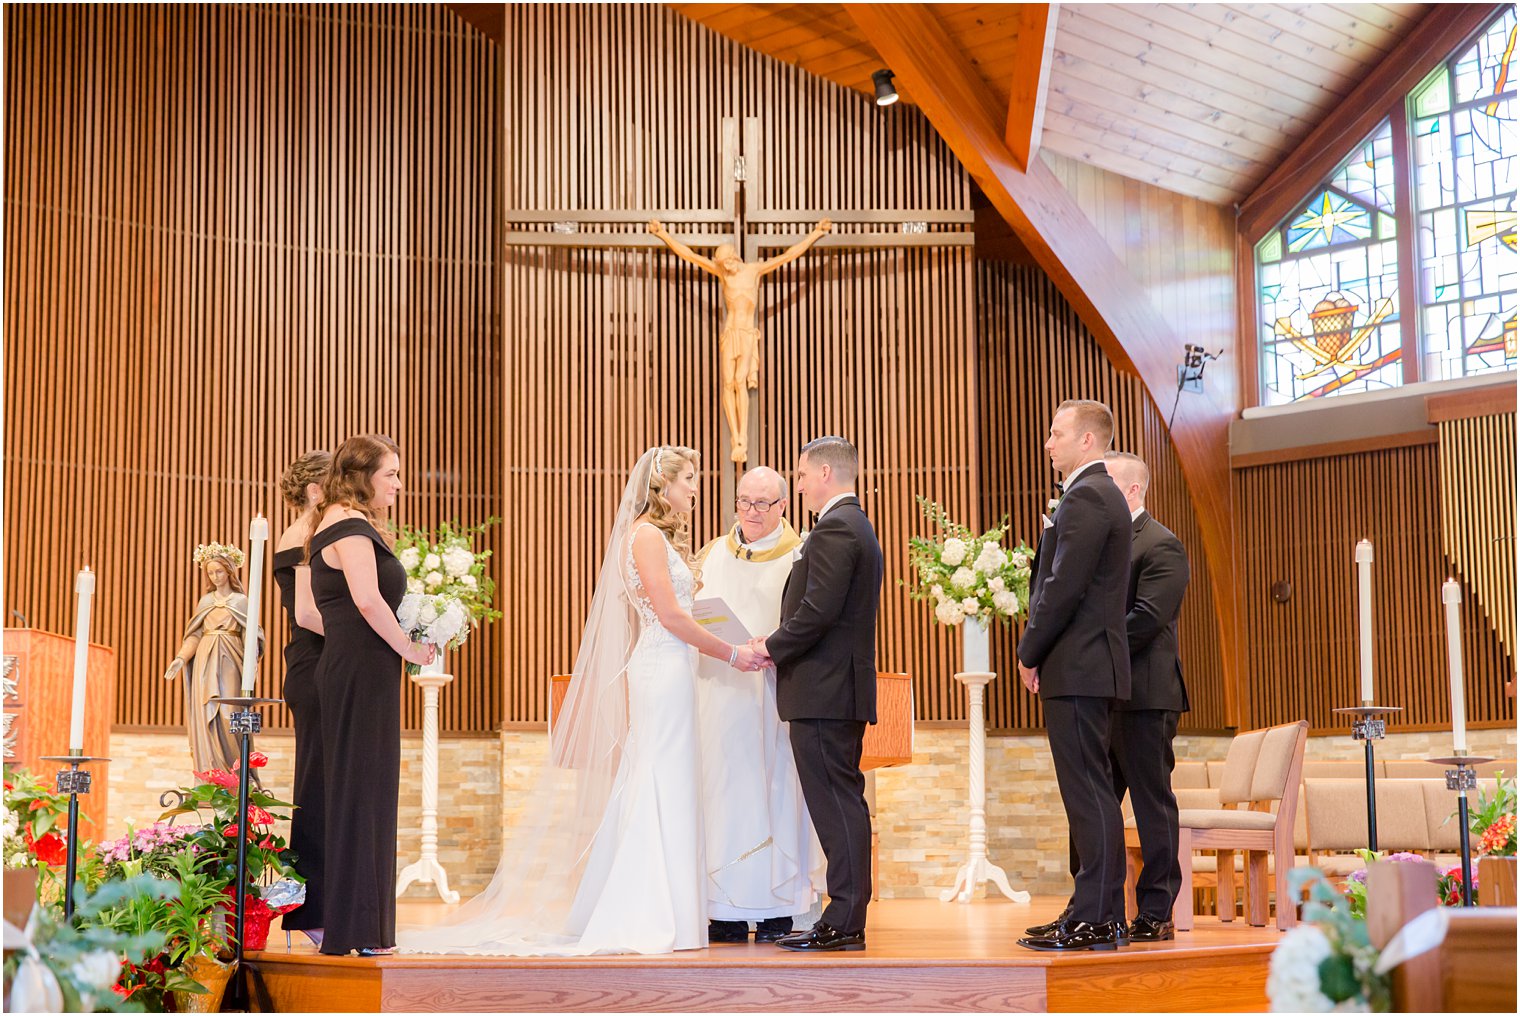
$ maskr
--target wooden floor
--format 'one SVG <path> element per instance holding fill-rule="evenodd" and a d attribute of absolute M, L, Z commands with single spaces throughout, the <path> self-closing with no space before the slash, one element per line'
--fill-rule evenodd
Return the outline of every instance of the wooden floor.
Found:
<path fill-rule="evenodd" d="M 1200 917 L 1197 928 L 1168 943 L 1139 944 L 1114 952 L 1051 957 L 1015 945 L 1025 926 L 1052 918 L 1065 901 L 1038 897 L 1028 905 L 985 899 L 965 905 L 926 900 L 884 900 L 871 905 L 866 952 L 800 956 L 769 945 L 724 945 L 656 957 L 622 956 L 564 959 L 422 956 L 328 958 L 299 943 L 287 954 L 283 934 L 274 932 L 269 950 L 249 955 L 257 1011 L 863 1011 L 1055 1011 L 1265 1011 L 1265 976 L 1278 931 Z M 403 904 L 400 923 L 431 923 L 445 910 L 441 905 Z"/>

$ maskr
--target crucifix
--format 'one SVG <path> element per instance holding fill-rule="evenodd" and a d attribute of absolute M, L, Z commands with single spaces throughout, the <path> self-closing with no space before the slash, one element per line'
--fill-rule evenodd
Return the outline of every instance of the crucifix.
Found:
<path fill-rule="evenodd" d="M 719 353 L 722 376 L 721 403 L 730 438 L 730 460 L 738 467 L 748 460 L 749 402 L 748 391 L 758 389 L 760 332 L 756 317 L 761 278 L 794 261 L 832 230 L 832 222 L 824 217 L 804 239 L 773 258 L 752 262 L 743 260 L 734 244 L 724 243 L 715 248 L 712 258 L 701 256 L 672 236 L 657 218 L 649 223 L 649 232 L 662 241 L 681 259 L 720 279 L 725 312 L 719 338 Z"/>
<path fill-rule="evenodd" d="M 725 315 L 717 327 L 722 378 L 719 396 L 724 418 L 720 489 L 724 504 L 732 500 L 739 472 L 754 445 L 763 390 L 753 399 L 749 395 L 763 379 L 758 357 L 760 336 L 759 284 L 762 277 L 803 256 L 811 248 L 973 247 L 975 214 L 971 209 L 777 209 L 741 200 L 741 196 L 764 194 L 757 180 L 761 159 L 761 126 L 758 118 L 744 118 L 741 147 L 739 118 L 724 117 L 721 126 L 719 207 L 680 210 L 622 209 L 587 210 L 511 209 L 504 211 L 504 244 L 509 247 L 669 248 L 675 255 L 720 279 Z M 788 226 L 807 222 L 818 223 L 809 233 L 765 232 L 751 227 Z M 663 226 L 667 222 L 696 225 L 702 232 L 672 232 Z M 761 260 L 763 249 L 781 249 L 781 254 Z M 850 228 L 843 232 L 832 229 L 835 222 Z"/>

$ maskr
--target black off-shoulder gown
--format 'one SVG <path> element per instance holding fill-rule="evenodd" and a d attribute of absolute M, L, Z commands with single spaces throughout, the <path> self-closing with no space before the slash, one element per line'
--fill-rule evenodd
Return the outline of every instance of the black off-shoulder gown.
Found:
<path fill-rule="evenodd" d="M 393 611 L 400 605 L 406 586 L 406 571 L 367 519 L 345 519 L 314 535 L 311 544 L 312 592 L 323 619 L 326 640 L 317 670 L 325 792 L 323 954 L 342 955 L 359 948 L 383 948 L 395 946 L 395 894 L 400 751 L 401 658 L 373 629 L 352 600 L 343 571 L 328 566 L 320 551 L 345 537 L 362 536 L 373 541 L 379 592 Z"/>
<path fill-rule="evenodd" d="M 323 794 L 323 761 L 319 699 L 316 682 L 316 672 L 323 647 L 324 637 L 299 625 L 295 618 L 296 568 L 304 562 L 304 549 L 296 546 L 273 555 L 274 575 L 288 622 L 289 638 L 284 650 L 285 672 L 283 696 L 293 718 L 295 733 L 295 765 L 292 798 L 293 805 L 289 845 L 297 872 L 305 878 L 306 903 L 282 917 L 282 926 L 287 930 L 323 929 L 324 853 L 325 804 Z"/>

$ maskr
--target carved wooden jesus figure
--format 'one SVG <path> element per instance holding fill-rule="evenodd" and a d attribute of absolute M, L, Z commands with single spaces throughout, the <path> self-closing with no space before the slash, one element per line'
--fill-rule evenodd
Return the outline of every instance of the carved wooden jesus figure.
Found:
<path fill-rule="evenodd" d="M 728 244 L 717 245 L 711 259 L 698 254 L 671 236 L 658 219 L 649 223 L 650 232 L 664 242 L 680 258 L 720 279 L 725 315 L 720 335 L 720 359 L 722 370 L 722 407 L 730 432 L 732 462 L 743 464 L 747 459 L 749 391 L 758 387 L 759 332 L 756 316 L 760 278 L 797 259 L 832 229 L 831 221 L 825 218 L 800 242 L 773 258 L 752 263 L 742 260 L 735 246 Z"/>

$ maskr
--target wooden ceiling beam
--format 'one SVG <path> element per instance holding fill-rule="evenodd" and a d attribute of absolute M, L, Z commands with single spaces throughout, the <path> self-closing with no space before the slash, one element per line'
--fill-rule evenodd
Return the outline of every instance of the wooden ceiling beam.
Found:
<path fill-rule="evenodd" d="M 1042 129 L 1054 49 L 1059 3 L 1014 5 L 1018 24 L 1013 42 L 1014 75 L 1011 81 L 1006 133 L 1007 147 L 1020 168 L 1027 168 L 1038 149 Z"/>
<path fill-rule="evenodd" d="M 1176 388 L 1176 371 L 1184 342 L 1155 309 L 1149 297 L 1043 161 L 1031 158 L 1027 170 L 1019 167 L 1007 144 L 1003 112 L 932 11 L 924 4 L 846 4 L 846 8 L 907 93 L 930 120 L 1042 270 L 1048 274 L 1117 367 L 1138 375 L 1158 408 L 1168 405 Z M 1203 397 L 1194 396 L 1170 433 L 1196 510 L 1214 590 L 1215 611 L 1224 652 L 1226 713 L 1231 725 L 1241 722 L 1227 429 L 1239 403 L 1231 370 L 1222 370 L 1209 379 Z"/>

